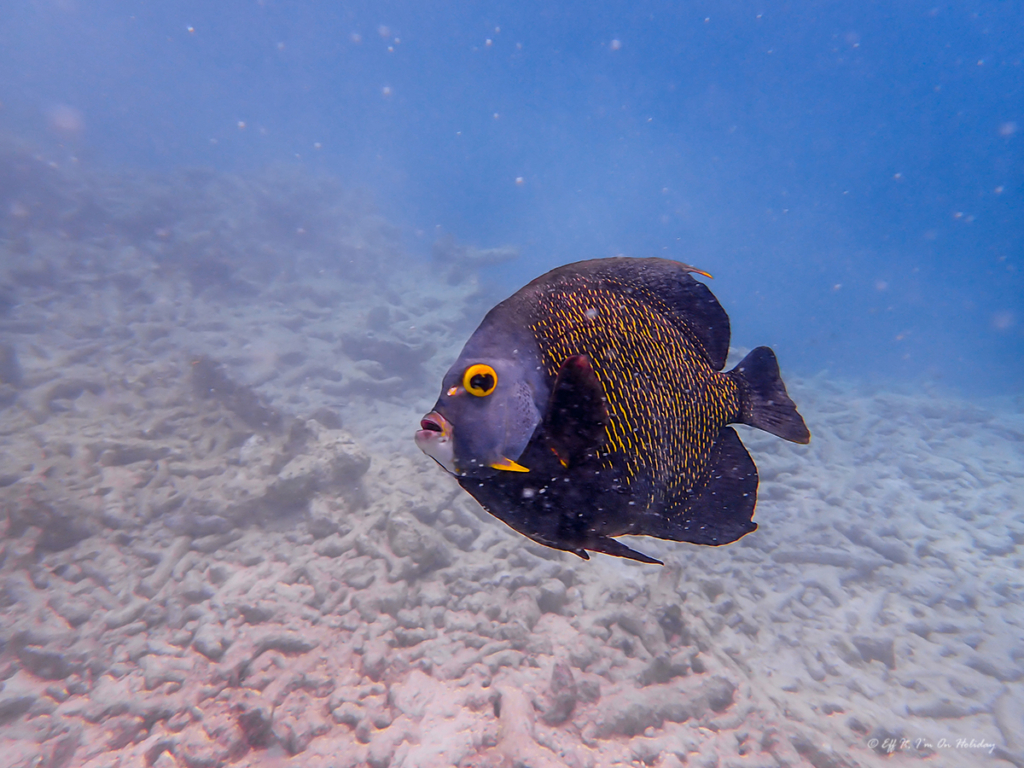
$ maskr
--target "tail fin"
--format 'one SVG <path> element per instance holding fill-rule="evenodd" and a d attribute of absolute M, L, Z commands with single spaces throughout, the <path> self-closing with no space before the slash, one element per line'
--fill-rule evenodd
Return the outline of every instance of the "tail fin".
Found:
<path fill-rule="evenodd" d="M 741 401 L 740 423 L 756 427 L 792 442 L 806 444 L 810 439 L 810 433 L 788 394 L 781 377 L 777 360 L 773 351 L 767 347 L 756 347 L 733 370 L 726 373 L 739 385 Z"/>

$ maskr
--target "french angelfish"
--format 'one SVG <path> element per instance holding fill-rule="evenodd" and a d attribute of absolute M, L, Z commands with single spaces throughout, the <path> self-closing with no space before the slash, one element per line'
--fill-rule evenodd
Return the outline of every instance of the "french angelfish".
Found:
<path fill-rule="evenodd" d="M 734 369 L 723 373 L 730 342 L 730 319 L 710 290 L 690 274 L 707 274 L 678 262 L 660 259 L 612 258 L 571 263 L 541 276 L 489 311 L 443 380 L 440 397 L 415 436 L 419 447 L 448 471 L 492 515 L 538 543 L 589 559 L 588 550 L 650 563 L 660 563 L 614 539 L 627 533 L 711 546 L 731 543 L 752 531 L 758 481 L 757 468 L 730 423 L 751 425 L 795 443 L 809 443 L 810 433 L 782 381 L 775 353 L 768 347 L 754 348 Z"/>

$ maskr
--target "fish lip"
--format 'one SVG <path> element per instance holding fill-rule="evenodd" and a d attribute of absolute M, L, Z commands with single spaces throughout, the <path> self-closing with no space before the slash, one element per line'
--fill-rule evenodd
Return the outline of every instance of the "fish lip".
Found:
<path fill-rule="evenodd" d="M 416 439 L 418 443 L 431 441 L 435 442 L 444 443 L 452 439 L 452 424 L 440 414 L 434 411 L 427 414 L 421 419 L 420 428 L 416 433 Z"/>
<path fill-rule="evenodd" d="M 453 425 L 440 414 L 435 411 L 425 415 L 420 423 L 421 429 L 416 432 L 415 439 L 418 447 L 427 455 L 434 459 L 447 471 L 455 475 L 459 474 L 454 456 L 453 433 Z"/>

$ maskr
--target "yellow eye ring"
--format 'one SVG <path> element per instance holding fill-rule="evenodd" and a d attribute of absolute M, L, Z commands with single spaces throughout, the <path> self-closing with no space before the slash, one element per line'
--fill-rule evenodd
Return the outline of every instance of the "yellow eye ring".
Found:
<path fill-rule="evenodd" d="M 463 386 L 468 393 L 478 397 L 486 397 L 493 392 L 497 384 L 497 374 L 491 366 L 484 364 L 474 364 L 465 371 L 463 378 Z"/>

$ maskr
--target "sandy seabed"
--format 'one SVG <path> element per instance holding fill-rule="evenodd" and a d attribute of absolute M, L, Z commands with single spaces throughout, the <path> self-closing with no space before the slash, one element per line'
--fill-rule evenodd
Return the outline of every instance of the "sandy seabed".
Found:
<path fill-rule="evenodd" d="M 823 377 L 788 383 L 815 437 L 805 448 L 741 427 L 761 475 L 756 533 L 720 550 L 644 539 L 637 547 L 667 562 L 659 568 L 598 556 L 588 562 L 534 545 L 487 515 L 411 443 L 418 417 L 432 404 L 441 374 L 491 302 L 471 272 L 476 253 L 447 243 L 433 265 L 408 257 L 388 224 L 336 184 L 283 169 L 245 178 L 198 172 L 167 178 L 71 173 L 10 142 L 0 148 L 0 763 L 13 768 L 148 766 L 598 767 L 620 765 L 740 768 L 1024 764 L 1024 419 L 1018 402 L 971 403 L 935 395 L 866 390 Z"/>

